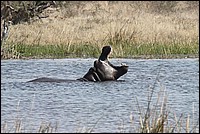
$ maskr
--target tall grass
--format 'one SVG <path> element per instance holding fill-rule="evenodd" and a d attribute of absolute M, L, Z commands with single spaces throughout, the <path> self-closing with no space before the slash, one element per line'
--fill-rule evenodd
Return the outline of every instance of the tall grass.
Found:
<path fill-rule="evenodd" d="M 138 107 L 140 122 L 139 120 L 140 126 L 141 127 L 137 130 L 141 133 L 184 133 L 182 132 L 189 133 L 196 133 L 197 128 L 199 124 L 199 122 L 195 122 L 197 123 L 191 127 L 190 126 L 191 122 L 189 120 L 189 114 L 187 119 L 183 113 L 177 119 L 177 117 L 174 113 L 174 117 L 172 117 L 172 113 L 173 114 L 170 109 L 167 102 L 168 96 L 164 86 L 159 82 L 159 74 L 160 70 L 159 70 L 154 83 L 153 84 L 149 89 L 149 91 L 150 91 L 148 95 L 147 104 L 145 112 L 142 112 L 138 101 L 136 97 L 136 100 Z M 157 84 L 159 84 L 160 90 L 158 93 L 156 102 L 157 103 L 153 104 L 153 95 L 155 91 L 156 85 Z M 187 124 L 182 124 L 185 123 Z"/>
<path fill-rule="evenodd" d="M 121 42 L 121 43 L 117 45 L 112 43 L 108 44 L 104 43 L 107 45 L 110 45 L 114 48 L 110 57 L 131 58 L 177 58 L 194 57 L 198 57 L 199 49 L 198 45 L 197 43 L 185 44 L 186 43 L 180 44 L 174 44 L 176 43 L 166 44 L 153 43 L 145 44 L 134 44 L 126 42 Z M 14 45 L 14 50 L 21 55 L 18 55 L 22 57 L 33 58 L 69 58 L 80 57 L 84 58 L 91 57 L 97 57 L 99 56 L 101 52 L 101 48 L 96 44 L 82 43 L 84 44 L 63 45 L 65 44 L 51 45 L 26 45 L 20 44 Z"/>
<path fill-rule="evenodd" d="M 16 46 L 20 45 L 16 51 L 23 51 L 22 55 L 27 56 L 31 53 L 30 55 L 38 56 L 39 53 L 34 52 L 36 45 L 39 49 L 38 51 L 42 51 L 40 49 L 44 49 L 42 56 L 46 57 L 54 55 L 59 55 L 58 57 L 64 57 L 69 54 L 74 56 L 81 57 L 84 55 L 92 57 L 97 55 L 93 53 L 94 48 L 96 48 L 94 52 L 101 50 L 102 46 L 109 44 L 113 46 L 116 49 L 114 55 L 116 57 L 132 57 L 142 55 L 165 55 L 161 57 L 170 57 L 171 54 L 185 54 L 192 55 L 190 54 L 198 55 L 199 51 L 198 47 L 199 15 L 199 10 L 194 6 L 199 3 L 193 3 L 188 1 L 174 2 L 121 2 L 123 1 L 117 2 L 100 1 L 98 2 L 75 2 L 64 4 L 65 6 L 54 8 L 49 8 L 44 11 L 44 14 L 50 16 L 36 21 L 35 21 L 30 24 L 22 23 L 23 24 L 13 25 L 10 29 L 10 34 L 7 43 Z M 28 52 L 19 49 L 21 48 L 26 48 Z M 33 53 L 29 51 L 33 49 Z"/>

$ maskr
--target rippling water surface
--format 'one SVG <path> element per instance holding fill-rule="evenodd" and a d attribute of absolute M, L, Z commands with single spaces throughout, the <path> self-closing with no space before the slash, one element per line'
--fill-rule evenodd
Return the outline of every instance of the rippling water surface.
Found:
<path fill-rule="evenodd" d="M 93 128 L 93 132 L 130 132 L 137 128 L 138 120 L 138 105 L 136 100 L 138 100 L 139 106 L 144 112 L 147 107 L 147 101 L 150 94 L 150 89 L 155 85 L 152 100 L 152 104 L 155 104 L 158 99 L 159 93 L 163 92 L 167 97 L 167 108 L 172 115 L 172 120 L 174 115 L 176 115 L 178 119 L 182 113 L 186 118 L 189 114 L 191 123 L 199 121 L 199 63 L 198 59 L 157 59 L 153 60 L 133 59 L 109 59 L 115 65 L 120 65 L 121 63 L 126 63 L 129 67 L 128 73 L 121 77 L 120 77 L 119 81 L 99 82 L 86 82 L 72 81 L 60 83 L 26 83 L 30 80 L 41 77 L 58 78 L 74 80 L 83 76 L 93 64 L 95 59 L 44 59 L 36 60 L 1 60 L 1 124 L 7 123 L 7 128 L 12 131 L 13 122 L 18 119 L 22 120 L 22 129 L 25 128 L 24 132 L 34 132 L 39 129 L 42 122 L 47 123 L 51 122 L 52 126 L 58 125 L 57 132 L 80 132 L 84 131 L 88 128 Z M 130 119 L 130 115 L 134 116 L 135 125 L 132 125 Z"/>

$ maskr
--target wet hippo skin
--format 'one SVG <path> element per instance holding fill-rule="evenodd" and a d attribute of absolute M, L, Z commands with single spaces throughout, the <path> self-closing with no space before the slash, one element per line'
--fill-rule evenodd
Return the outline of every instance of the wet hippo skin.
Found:
<path fill-rule="evenodd" d="M 94 81 L 103 81 L 116 80 L 123 75 L 127 73 L 128 69 L 128 66 L 126 65 L 119 66 L 115 66 L 108 61 L 108 56 L 110 53 L 112 49 L 111 46 L 105 46 L 102 48 L 102 52 L 98 60 L 94 61 L 94 67 L 90 68 L 89 70 L 84 77 L 77 80 Z"/>
<path fill-rule="evenodd" d="M 128 69 L 128 67 L 127 65 L 115 66 L 108 61 L 108 56 L 111 52 L 112 49 L 111 46 L 105 46 L 102 48 L 102 52 L 98 60 L 94 61 L 94 66 L 90 68 L 86 74 L 81 78 L 77 79 L 79 81 L 94 81 L 92 82 L 99 81 L 107 81 L 116 80 L 120 77 L 127 73 Z M 27 82 L 61 82 L 72 81 L 74 80 L 61 79 L 49 78 L 43 77 L 41 78 L 40 78 L 29 81 Z"/>
<path fill-rule="evenodd" d="M 124 65 L 120 66 L 115 66 L 111 64 L 108 63 L 110 62 L 100 61 L 95 61 L 96 72 L 98 75 L 101 81 L 114 80 L 116 80 L 123 75 L 127 73 L 128 69 L 128 66 Z"/>

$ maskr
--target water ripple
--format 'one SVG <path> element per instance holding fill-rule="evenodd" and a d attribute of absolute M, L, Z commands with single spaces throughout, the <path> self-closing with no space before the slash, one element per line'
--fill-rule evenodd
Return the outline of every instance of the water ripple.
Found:
<path fill-rule="evenodd" d="M 33 124 L 29 126 L 38 129 L 42 121 L 51 122 L 52 124 L 59 123 L 58 132 L 76 132 L 80 130 L 84 127 L 92 127 L 95 123 L 96 125 L 94 132 L 120 132 L 119 128 L 123 121 L 124 123 L 124 127 L 131 130 L 129 117 L 132 112 L 136 118 L 138 115 L 138 107 L 136 101 L 137 98 L 141 109 L 145 110 L 147 106 L 147 101 L 150 90 L 154 85 L 154 94 L 152 99 L 154 104 L 156 101 L 159 93 L 161 89 L 166 91 L 168 96 L 168 107 L 179 116 L 182 113 L 192 115 L 199 116 L 199 62 L 195 59 L 168 59 L 164 60 L 160 59 L 156 60 L 132 59 L 111 59 L 111 63 L 120 65 L 121 62 L 126 63 L 129 67 L 128 73 L 121 77 L 119 81 L 99 82 L 86 82 L 72 81 L 64 83 L 26 83 L 26 81 L 40 77 L 60 78 L 74 80 L 83 76 L 93 64 L 95 59 L 57 59 L 53 60 L 49 59 L 44 59 L 40 60 L 2 60 L 1 69 L 1 122 L 15 120 L 17 116 L 22 118 L 25 124 Z"/>

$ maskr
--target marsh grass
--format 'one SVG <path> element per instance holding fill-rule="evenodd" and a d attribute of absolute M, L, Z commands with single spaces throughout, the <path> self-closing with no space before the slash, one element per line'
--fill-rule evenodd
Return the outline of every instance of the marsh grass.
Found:
<path fill-rule="evenodd" d="M 130 44 L 125 42 L 125 43 L 115 46 L 113 46 L 114 50 L 114 57 L 128 57 L 132 58 L 144 55 L 145 55 L 147 59 L 149 55 L 150 57 L 155 58 L 159 58 L 157 57 L 164 58 L 169 58 L 174 57 L 175 59 L 175 55 L 179 56 L 183 58 L 183 54 L 184 56 L 191 55 L 198 55 L 198 44 L 194 43 L 189 44 L 181 43 L 180 44 L 176 43 L 167 44 L 161 43 L 148 43 L 134 44 Z"/>
<path fill-rule="evenodd" d="M 185 43 L 178 43 L 180 44 L 173 43 L 169 44 L 153 43 L 135 44 L 128 42 L 122 42 L 118 44 L 114 44 L 110 43 L 110 45 L 114 48 L 110 57 L 115 58 L 136 58 L 140 57 L 145 58 L 177 58 L 194 57 L 198 57 L 199 49 L 198 44 L 194 42 L 189 44 Z M 10 58 L 64 58 L 75 58 L 80 57 L 84 58 L 93 57 L 97 58 L 100 55 L 102 47 L 101 49 L 97 44 L 84 43 L 82 44 L 78 44 L 68 45 L 64 44 L 50 45 L 27 45 L 21 44 L 13 45 L 13 47 L 10 51 L 6 51 L 7 53 L 7 57 Z M 107 44 L 109 43 L 104 43 Z"/>
<path fill-rule="evenodd" d="M 19 51 L 18 53 L 18 49 L 17 51 L 15 47 L 17 46 L 13 44 L 11 45 L 12 44 L 7 44 L 4 42 L 2 42 L 3 45 L 1 47 L 1 59 L 19 59 L 21 57 L 21 53 Z"/>
<path fill-rule="evenodd" d="M 183 113 L 178 117 L 177 118 L 176 114 L 171 111 L 167 101 L 168 95 L 164 87 L 159 80 L 159 76 L 160 70 L 159 68 L 155 81 L 152 86 L 149 87 L 149 91 L 148 95 L 147 104 L 145 112 L 142 112 L 139 103 L 136 97 L 136 100 L 138 107 L 140 122 L 139 120 L 140 124 L 139 132 L 144 133 L 191 133 L 195 133 L 198 131 L 197 128 L 199 125 L 199 118 L 195 124 L 194 121 L 190 122 L 190 116 L 188 115 L 184 115 Z M 156 88 L 156 84 L 158 84 L 160 89 L 156 98 L 157 98 L 156 102 L 154 105 L 153 100 L 153 96 Z M 194 112 L 194 106 L 193 108 L 193 114 Z M 194 118 L 194 113 L 193 115 L 193 120 Z M 193 124 L 192 125 L 192 126 L 189 125 Z"/>
<path fill-rule="evenodd" d="M 100 51 L 101 49 L 93 45 L 84 44 L 80 45 L 81 44 L 73 45 L 65 45 L 61 44 L 57 45 L 29 45 L 17 44 L 19 45 L 15 45 L 15 50 L 19 52 L 20 53 L 22 57 L 26 58 L 69 58 L 80 57 L 84 58 L 91 57 L 98 57 L 99 54 L 100 56 Z"/>
<path fill-rule="evenodd" d="M 194 55 L 198 56 L 199 52 L 198 46 L 199 16 L 199 11 L 196 6 L 198 2 L 181 1 L 179 2 L 127 2 L 120 1 L 120 2 L 98 1 L 100 2 L 72 2 L 60 4 L 62 6 L 55 8 L 48 8 L 43 13 L 49 17 L 34 21 L 29 24 L 24 23 L 11 26 L 9 36 L 7 40 L 7 44 L 9 47 L 16 46 L 16 52 L 23 56 L 31 58 L 34 57 L 44 58 L 53 57 L 59 58 L 74 57 L 97 57 L 99 53 L 98 53 L 104 45 L 111 45 L 115 49 L 112 57 L 138 57 L 142 55 L 145 57 L 159 57 L 163 58 L 174 57 L 173 55 Z"/>

